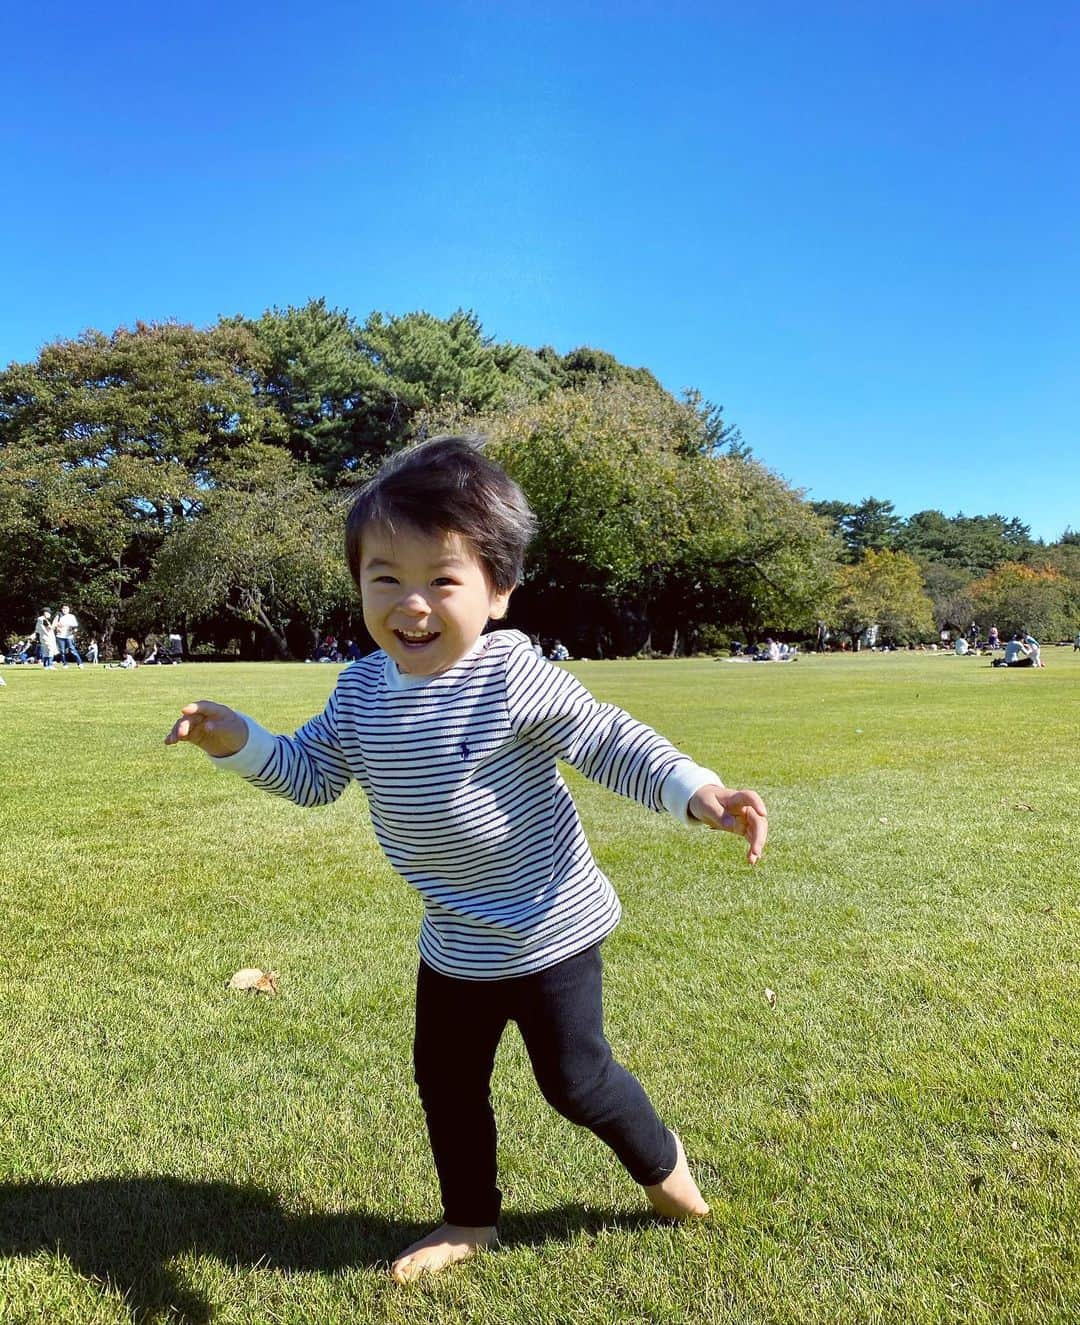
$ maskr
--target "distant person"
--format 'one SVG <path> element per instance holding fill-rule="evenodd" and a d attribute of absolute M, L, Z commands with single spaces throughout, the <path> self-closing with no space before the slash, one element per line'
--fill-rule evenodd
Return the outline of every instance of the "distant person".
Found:
<path fill-rule="evenodd" d="M 570 656 L 568 649 L 560 640 L 555 639 L 550 655 L 551 661 L 560 662 L 569 660 Z M 1080 638 L 1080 633 L 1077 637 Z"/>
<path fill-rule="evenodd" d="M 55 619 L 54 626 L 61 664 L 65 669 L 68 665 L 68 654 L 72 656 L 80 670 L 83 666 L 82 659 L 76 647 L 75 637 L 79 622 L 67 604 L 61 606 L 60 615 Z"/>
<path fill-rule="evenodd" d="M 1074 638 L 1073 645 L 1074 652 L 1080 651 L 1080 630 L 1078 630 Z"/>
<path fill-rule="evenodd" d="M 51 668 L 57 651 L 56 641 L 50 608 L 43 608 L 35 622 L 34 631 L 42 666 L 46 668 Z"/>
<path fill-rule="evenodd" d="M 361 660 L 364 655 L 358 644 L 353 639 L 346 639 L 343 657 L 345 661 L 352 662 Z"/>
<path fill-rule="evenodd" d="M 954 647 L 956 656 L 965 656 L 969 651 L 969 647 L 967 639 L 962 635 L 958 635 Z"/>
<path fill-rule="evenodd" d="M 537 656 L 543 658 L 544 656 L 544 652 L 542 644 L 538 636 L 533 635 L 530 638 L 534 652 Z"/>
<path fill-rule="evenodd" d="M 1026 651 L 1032 660 L 1032 665 L 1038 668 L 1045 665 L 1041 659 L 1041 647 L 1039 641 L 1029 632 L 1025 630 L 1022 642 Z"/>
<path fill-rule="evenodd" d="M 992 625 L 989 629 L 987 643 L 990 650 L 995 652 L 1000 646 L 999 632 L 996 625 Z"/>
<path fill-rule="evenodd" d="M 92 637 L 87 647 L 87 662 L 93 665 L 97 665 L 99 658 L 99 647 L 95 637 Z"/>
<path fill-rule="evenodd" d="M 137 668 L 138 664 L 133 656 L 130 652 L 125 652 L 121 661 L 116 663 L 105 664 L 103 670 L 120 669 L 129 670 Z"/>

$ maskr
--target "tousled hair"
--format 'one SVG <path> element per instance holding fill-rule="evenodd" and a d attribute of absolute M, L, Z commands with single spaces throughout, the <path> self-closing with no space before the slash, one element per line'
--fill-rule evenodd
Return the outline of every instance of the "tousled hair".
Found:
<path fill-rule="evenodd" d="M 383 526 L 391 535 L 400 527 L 412 528 L 425 535 L 456 533 L 470 542 L 496 592 L 509 592 L 520 582 L 526 549 L 536 529 L 536 520 L 521 490 L 499 465 L 485 456 L 480 436 L 439 436 L 394 454 L 362 488 L 352 505 L 346 523 L 346 554 L 352 578 L 360 586 L 363 530 L 372 523 Z"/>

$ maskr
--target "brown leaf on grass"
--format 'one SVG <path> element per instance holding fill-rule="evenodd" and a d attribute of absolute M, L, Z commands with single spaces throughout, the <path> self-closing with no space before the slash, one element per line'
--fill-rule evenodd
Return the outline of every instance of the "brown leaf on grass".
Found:
<path fill-rule="evenodd" d="M 1034 807 L 1026 802 L 1018 802 L 1013 804 L 1012 808 L 1016 810 L 1034 812 Z"/>
<path fill-rule="evenodd" d="M 763 997 L 770 1008 L 774 1008 L 776 1006 L 777 998 L 775 991 L 767 987 L 763 991 Z"/>
<path fill-rule="evenodd" d="M 250 992 L 273 994 L 277 994 L 277 973 L 272 971 L 265 972 L 258 968 L 245 968 L 236 972 L 227 983 L 225 987 Z"/>

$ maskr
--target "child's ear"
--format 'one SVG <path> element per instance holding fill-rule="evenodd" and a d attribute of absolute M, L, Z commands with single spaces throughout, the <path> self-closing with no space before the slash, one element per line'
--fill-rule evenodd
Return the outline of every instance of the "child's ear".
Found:
<path fill-rule="evenodd" d="M 492 593 L 490 599 L 489 619 L 494 620 L 502 620 L 506 615 L 512 590 L 506 590 Z"/>

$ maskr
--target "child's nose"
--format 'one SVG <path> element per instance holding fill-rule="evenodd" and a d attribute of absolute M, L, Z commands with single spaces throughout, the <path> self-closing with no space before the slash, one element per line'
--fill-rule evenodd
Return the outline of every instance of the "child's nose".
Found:
<path fill-rule="evenodd" d="M 429 605 L 423 593 L 418 590 L 409 590 L 399 602 L 400 609 L 415 615 L 426 615 L 429 610 Z"/>

